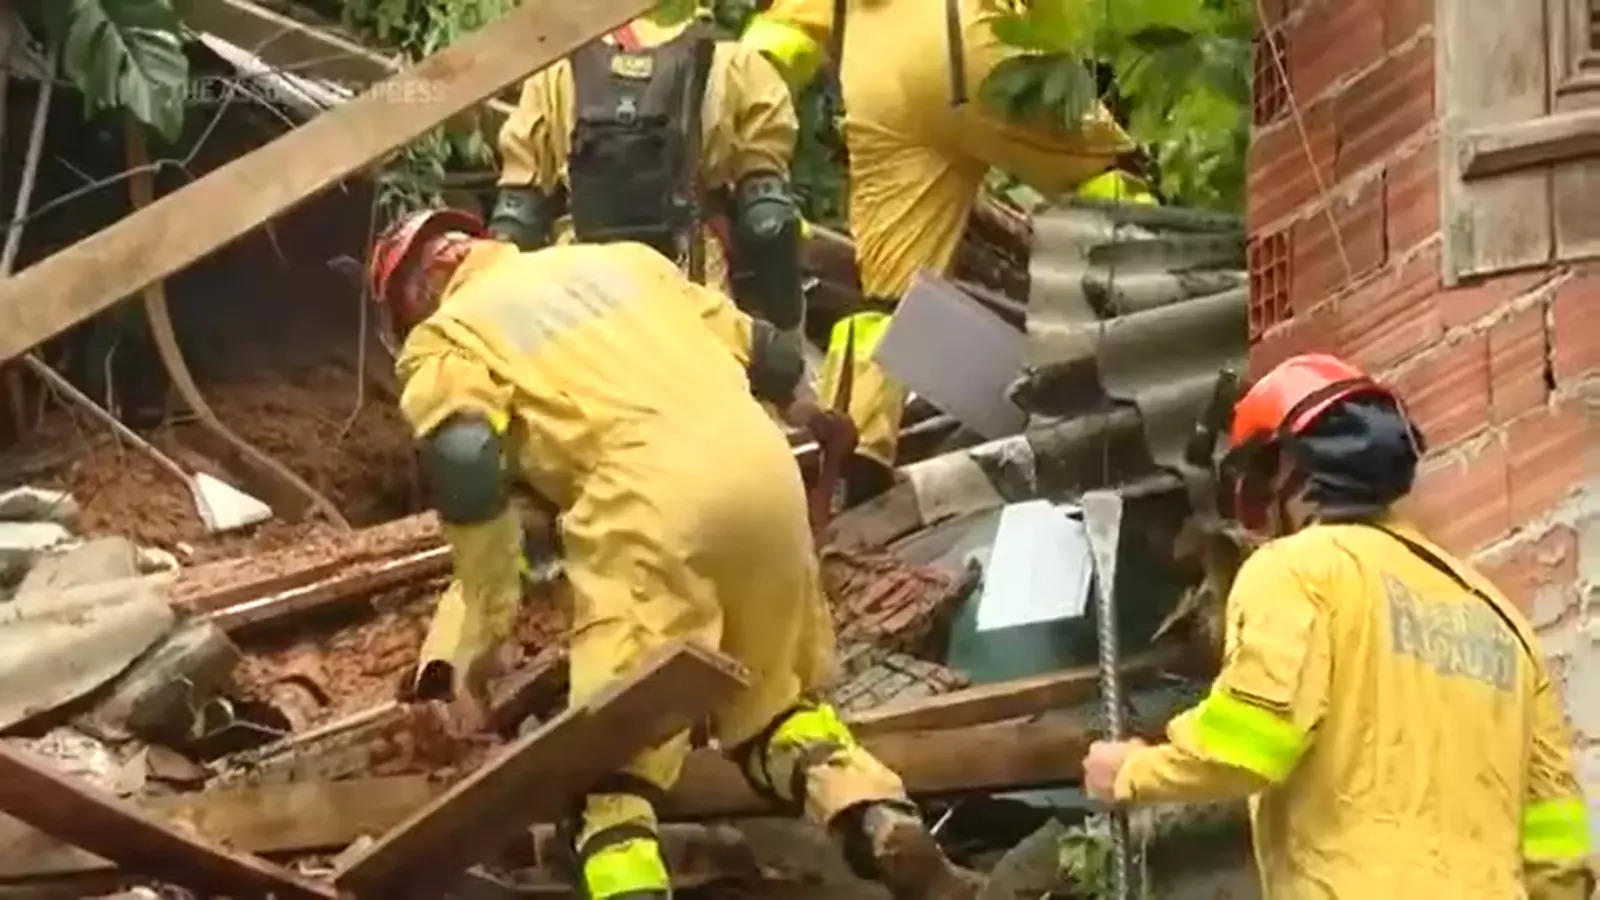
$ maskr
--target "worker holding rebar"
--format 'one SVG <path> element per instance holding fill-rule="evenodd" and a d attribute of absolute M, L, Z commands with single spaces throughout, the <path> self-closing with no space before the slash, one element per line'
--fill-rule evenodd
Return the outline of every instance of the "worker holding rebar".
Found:
<path fill-rule="evenodd" d="M 870 359 L 896 305 L 920 269 L 944 273 L 950 266 L 989 169 L 997 167 L 1051 196 L 1071 191 L 1130 202 L 1153 202 L 1147 191 L 1115 165 L 1134 145 L 1104 106 L 1096 103 L 1075 129 L 1058 121 L 1014 121 L 957 94 L 978 85 L 1004 61 L 1026 51 L 1000 43 L 990 26 L 1014 4 L 998 0 L 774 0 L 748 24 L 741 41 L 771 59 L 796 94 L 812 81 L 841 37 L 839 77 L 844 106 L 843 133 L 848 152 L 848 216 L 868 310 L 840 319 L 831 337 L 818 395 L 828 401 L 839 383 L 848 331 L 855 331 L 851 415 L 861 435 L 860 455 L 871 464 L 892 469 L 907 391 Z"/>
<path fill-rule="evenodd" d="M 1086 789 L 1099 800 L 1121 803 L 1201 802 L 1250 797 L 1256 855 L 1266 898 L 1452 897 L 1583 900 L 1595 883 L 1585 861 L 1591 838 L 1561 701 L 1528 620 L 1487 578 L 1428 539 L 1392 509 L 1409 491 L 1425 442 L 1395 394 L 1336 357 L 1309 354 L 1288 359 L 1263 377 L 1235 404 L 1222 491 L 1239 522 L 1264 540 L 1238 571 L 1227 600 L 1223 667 L 1204 701 L 1168 724 L 1168 743 L 1104 742 L 1093 744 L 1084 763 Z"/>
<path fill-rule="evenodd" d="M 370 288 L 405 338 L 397 363 L 403 412 L 418 439 L 432 496 L 454 556 L 454 583 L 441 600 L 423 647 L 415 687 L 417 697 L 480 696 L 494 648 L 508 637 L 520 600 L 521 528 L 507 501 L 507 483 L 522 483 L 556 506 L 564 581 L 574 613 L 569 661 L 572 702 L 588 698 L 662 646 L 685 637 L 730 654 L 751 670 L 751 685 L 713 715 L 712 731 L 758 792 L 834 833 L 860 873 L 883 880 L 898 897 L 972 897 L 964 876 L 946 860 L 896 776 L 862 748 L 819 692 L 832 674 L 835 637 L 820 586 L 801 479 L 787 442 L 755 398 L 770 400 L 801 422 L 814 417 L 792 394 L 802 372 L 797 342 L 769 324 L 743 314 L 722 294 L 693 283 L 664 256 L 640 243 L 575 244 L 528 252 L 490 238 L 472 215 L 443 209 L 414 214 L 381 235 L 371 255 Z M 656 799 L 677 780 L 690 743 L 683 734 L 641 755 L 588 793 L 574 841 L 590 898 L 666 898 L 670 887 L 656 835 Z"/>
<path fill-rule="evenodd" d="M 498 137 L 502 160 L 498 198 L 489 223 L 492 233 L 527 250 L 556 241 L 640 241 L 679 261 L 698 280 L 731 293 L 740 308 L 785 330 L 799 328 L 803 312 L 799 259 L 800 216 L 787 179 L 797 133 L 797 118 L 783 81 L 757 52 L 731 41 L 717 41 L 693 0 L 670 0 L 530 77 L 523 85 L 518 106 Z"/>

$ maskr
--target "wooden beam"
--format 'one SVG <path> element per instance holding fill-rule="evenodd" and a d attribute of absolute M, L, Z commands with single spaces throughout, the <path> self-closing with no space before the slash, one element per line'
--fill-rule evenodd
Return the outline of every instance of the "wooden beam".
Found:
<path fill-rule="evenodd" d="M 24 750 L 0 744 L 0 809 L 44 832 L 113 861 L 128 870 L 154 876 L 179 885 L 238 897 L 335 898 L 334 890 L 259 859 L 231 851 L 184 834 L 126 802 L 59 774 Z"/>
<path fill-rule="evenodd" d="M 212 622 L 225 631 L 233 632 L 248 626 L 262 626 L 316 608 L 341 601 L 360 598 L 394 587 L 448 574 L 450 570 L 450 548 L 439 546 L 354 570 L 345 570 L 319 581 L 242 602 L 202 616 L 200 620 Z"/>
<path fill-rule="evenodd" d="M 143 809 L 218 842 L 259 854 L 292 854 L 342 849 L 364 835 L 379 835 L 440 798 L 450 785 L 423 774 L 215 789 L 145 800 Z M 1079 763 L 1093 734 L 1072 721 L 1047 720 L 865 736 L 864 746 L 901 775 L 911 795 L 920 797 L 1002 790 L 1021 790 L 1076 783 L 1081 777 Z M 727 816 L 774 814 L 771 806 L 751 791 L 737 769 L 713 750 L 693 752 L 681 779 L 669 796 L 668 811 L 676 818 L 700 819 Z M 83 875 L 106 870 L 110 863 L 19 823 L 0 816 L 0 884 Z"/>
<path fill-rule="evenodd" d="M 255 55 L 271 66 L 291 74 L 332 82 L 344 88 L 358 91 L 398 73 L 403 67 L 399 59 L 373 50 L 330 31 L 307 24 L 246 0 L 201 0 L 192 5 L 185 21 L 192 27 L 213 35 Z M 511 112 L 511 105 L 492 99 L 488 105 L 502 119 Z"/>
<path fill-rule="evenodd" d="M 438 886 L 537 821 L 555 821 L 566 811 L 566 805 L 604 776 L 618 770 L 633 754 L 688 728 L 747 683 L 745 670 L 731 659 L 689 643 L 680 643 L 653 657 L 630 676 L 581 705 L 571 707 L 545 725 L 507 746 L 496 758 L 447 790 L 442 796 L 394 828 L 344 868 L 335 879 L 339 888 L 361 897 L 419 896 Z"/>
<path fill-rule="evenodd" d="M 971 687 L 949 693 L 902 703 L 892 703 L 856 714 L 848 720 L 852 730 L 859 736 L 917 729 L 949 729 L 1033 716 L 1078 705 L 1095 697 L 1099 689 L 1099 671 L 1097 666 L 1085 666 L 1042 675 Z M 1134 686 L 1151 681 L 1164 669 L 1179 662 L 1183 654 L 1179 647 L 1165 647 L 1129 658 L 1120 667 L 1126 684 Z"/>
<path fill-rule="evenodd" d="M 1600 157 L 1600 110 L 1584 110 L 1550 115 L 1509 124 L 1476 129 L 1463 135 L 1458 145 L 1463 178 L 1470 180 L 1588 157 Z"/>
<path fill-rule="evenodd" d="M 653 0 L 593 0 L 580 4 L 556 0 L 529 0 L 499 19 L 356 98 L 76 243 L 0 283 L 0 360 L 11 358 L 160 279 L 166 278 L 308 199 L 454 115 L 562 57 L 588 41 L 648 9 Z"/>
<path fill-rule="evenodd" d="M 1052 718 L 1035 722 L 1016 722 L 964 728 L 883 733 L 864 738 L 864 747 L 901 776 L 910 794 L 920 797 L 1037 788 L 1077 783 L 1081 778 L 1081 759 L 1095 735 L 1076 722 Z M 735 765 L 717 753 L 696 752 L 688 759 L 682 777 L 668 797 L 662 814 L 671 818 L 694 819 L 771 814 L 771 805 L 755 794 Z"/>

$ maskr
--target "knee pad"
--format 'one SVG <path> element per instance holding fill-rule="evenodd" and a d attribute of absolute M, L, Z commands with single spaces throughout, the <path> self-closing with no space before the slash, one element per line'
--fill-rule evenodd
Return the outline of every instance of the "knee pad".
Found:
<path fill-rule="evenodd" d="M 492 426 L 478 415 L 457 415 L 450 417 L 424 440 L 423 453 L 433 504 L 443 521 L 452 524 L 472 524 L 488 521 L 500 513 L 509 502 L 503 467 L 502 439 Z"/>

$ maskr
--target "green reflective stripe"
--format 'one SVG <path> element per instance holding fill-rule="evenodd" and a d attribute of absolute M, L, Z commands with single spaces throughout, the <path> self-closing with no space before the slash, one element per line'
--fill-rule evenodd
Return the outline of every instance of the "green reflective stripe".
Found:
<path fill-rule="evenodd" d="M 1076 194 L 1084 198 L 1105 200 L 1138 205 L 1157 205 L 1157 202 L 1141 180 L 1118 169 L 1111 169 L 1080 184 Z"/>
<path fill-rule="evenodd" d="M 850 330 L 853 325 L 855 332 L 854 354 L 857 360 L 868 358 L 886 333 L 891 321 L 891 315 L 887 312 L 864 312 L 841 318 L 836 322 L 830 333 L 829 354 L 842 357 L 846 347 Z"/>
<path fill-rule="evenodd" d="M 1580 798 L 1565 797 L 1535 803 L 1526 807 L 1523 814 L 1522 833 L 1523 854 L 1526 859 L 1538 861 L 1552 861 L 1582 858 L 1588 854 L 1590 841 L 1586 808 Z"/>
<path fill-rule="evenodd" d="M 1196 736 L 1203 750 L 1215 759 L 1252 772 L 1273 782 L 1281 782 L 1290 773 L 1307 743 L 1307 735 L 1288 720 L 1263 708 L 1238 699 L 1219 689 L 1214 689 L 1199 706 L 1195 722 Z"/>
<path fill-rule="evenodd" d="M 752 19 L 741 37 L 742 43 L 768 56 L 783 72 L 788 83 L 797 90 L 807 84 L 819 69 L 822 61 L 822 47 L 801 28 L 766 14 L 759 14 Z"/>
<path fill-rule="evenodd" d="M 670 878 L 661 858 L 658 841 L 646 838 L 633 838 L 599 850 L 584 862 L 584 877 L 587 896 L 593 900 L 601 900 L 634 891 L 666 891 L 670 889 Z"/>
<path fill-rule="evenodd" d="M 770 743 L 776 745 L 833 742 L 847 748 L 855 746 L 856 742 L 848 727 L 830 704 L 819 704 L 791 713 L 774 732 Z"/>

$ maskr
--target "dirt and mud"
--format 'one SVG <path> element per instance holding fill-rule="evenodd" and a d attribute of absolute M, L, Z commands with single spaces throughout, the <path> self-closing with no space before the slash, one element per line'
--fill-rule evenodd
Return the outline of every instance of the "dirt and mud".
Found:
<path fill-rule="evenodd" d="M 356 380 L 352 371 L 330 364 L 267 377 L 207 385 L 204 393 L 222 421 L 240 437 L 269 454 L 327 497 L 354 525 L 375 524 L 415 511 L 421 502 L 412 443 L 400 414 L 390 401 L 367 391 L 356 415 Z M 29 478 L 32 483 L 71 491 L 81 508 L 78 530 L 87 535 L 120 534 L 173 552 L 185 565 L 250 554 L 334 537 L 340 530 L 320 519 L 292 522 L 276 518 L 244 530 L 208 536 L 186 487 L 153 459 L 81 412 L 58 406 L 50 410 L 19 455 L 50 456 L 55 462 Z M 192 421 L 165 424 L 145 436 L 185 467 L 211 472 L 248 491 L 248 485 L 198 450 L 201 427 Z"/>

